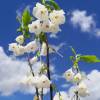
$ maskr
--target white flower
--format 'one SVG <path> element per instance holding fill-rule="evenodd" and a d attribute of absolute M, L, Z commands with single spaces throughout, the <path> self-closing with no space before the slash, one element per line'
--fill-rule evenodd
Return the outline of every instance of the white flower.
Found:
<path fill-rule="evenodd" d="M 72 81 L 72 80 L 74 76 L 74 71 L 73 73 L 72 69 L 67 70 L 64 74 L 64 75 L 67 81 Z"/>
<path fill-rule="evenodd" d="M 79 73 L 78 73 L 74 76 L 73 81 L 75 83 L 79 83 L 82 79 L 82 75 Z"/>
<path fill-rule="evenodd" d="M 9 51 L 15 51 L 17 47 L 17 43 L 13 43 L 9 44 Z"/>
<path fill-rule="evenodd" d="M 25 52 L 25 47 L 20 45 L 18 45 L 15 51 L 13 51 L 16 56 L 19 56 L 24 54 Z"/>
<path fill-rule="evenodd" d="M 30 59 L 30 63 L 33 64 L 38 61 L 38 57 L 36 56 L 34 56 L 34 57 Z"/>
<path fill-rule="evenodd" d="M 84 97 L 90 94 L 89 93 L 89 92 L 86 85 L 82 82 L 81 82 L 78 87 L 78 94 L 83 97 Z"/>
<path fill-rule="evenodd" d="M 25 47 L 26 52 L 34 52 L 38 49 L 38 45 L 36 41 L 36 40 L 29 42 Z"/>
<path fill-rule="evenodd" d="M 33 8 L 33 16 L 34 16 L 41 21 L 49 20 L 48 19 L 48 12 L 47 8 L 43 5 L 39 3 L 38 4 L 37 2 L 36 7 Z"/>
<path fill-rule="evenodd" d="M 65 15 L 64 17 L 65 12 L 62 10 L 56 10 L 58 11 L 54 10 L 52 10 L 54 11 L 50 13 L 50 19 L 53 24 L 60 25 L 65 23 Z"/>
<path fill-rule="evenodd" d="M 46 75 L 42 75 L 40 78 L 40 88 L 49 88 L 51 83 L 51 82 Z"/>
<path fill-rule="evenodd" d="M 52 23 L 51 22 L 50 31 L 52 34 L 53 35 L 54 35 L 60 31 L 61 31 L 60 27 L 59 26 Z"/>
<path fill-rule="evenodd" d="M 10 44 L 9 45 L 9 50 L 13 52 L 15 56 L 19 56 L 24 54 L 25 52 L 25 47 L 17 44 L 18 43 L 12 43 Z"/>
<path fill-rule="evenodd" d="M 50 32 L 51 28 L 51 23 L 48 19 L 48 21 L 45 21 L 43 22 L 41 28 L 42 26 L 42 32 Z"/>
<path fill-rule="evenodd" d="M 53 100 L 67 100 L 68 98 L 67 93 L 66 93 L 62 91 L 63 92 L 57 92 L 54 97 Z"/>
<path fill-rule="evenodd" d="M 20 43 L 18 44 L 23 44 L 24 42 L 24 36 L 23 35 L 19 35 L 16 39 L 16 42 Z"/>
<path fill-rule="evenodd" d="M 47 54 L 47 47 L 45 41 L 44 43 L 43 41 L 41 50 L 40 55 L 42 56 L 46 56 Z"/>
<path fill-rule="evenodd" d="M 28 25 L 29 29 L 30 34 L 31 33 L 36 33 L 34 34 L 39 35 L 41 32 L 41 24 L 39 20 L 35 20 L 37 21 L 34 21 L 30 24 Z"/>
<path fill-rule="evenodd" d="M 33 77 L 33 85 L 38 88 L 49 88 L 51 83 L 51 82 L 46 75 L 40 75 L 42 76 L 37 76 Z"/>

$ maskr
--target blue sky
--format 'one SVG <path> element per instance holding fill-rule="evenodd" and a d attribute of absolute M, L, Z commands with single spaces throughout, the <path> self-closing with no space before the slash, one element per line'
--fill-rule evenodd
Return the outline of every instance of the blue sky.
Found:
<path fill-rule="evenodd" d="M 70 48 L 69 50 L 68 46 L 73 46 L 76 50 L 78 53 L 85 54 L 97 55 L 100 59 L 100 49 L 99 45 L 100 40 L 100 30 L 99 32 L 100 26 L 100 14 L 99 7 L 100 1 L 98 0 L 56 0 L 61 7 L 69 15 L 66 15 L 66 22 L 62 27 L 61 25 L 62 32 L 58 33 L 58 38 L 56 39 L 49 39 L 50 43 L 52 44 L 59 45 L 60 43 L 64 43 L 65 45 L 61 48 L 59 52 L 65 57 L 61 58 L 59 56 L 55 54 L 50 57 L 52 58 L 56 58 L 52 63 L 55 65 L 56 73 L 60 75 L 72 65 L 71 61 L 69 60 L 69 56 L 72 54 Z M 1 0 L 0 3 L 0 47 L 2 47 L 7 55 L 9 55 L 8 46 L 8 44 L 12 42 L 15 38 L 17 35 L 16 30 L 18 26 L 18 24 L 16 20 L 16 11 L 19 9 L 23 8 L 28 5 L 31 5 L 31 7 L 34 3 L 35 2 L 39 0 L 7 0 Z M 92 23 L 87 22 L 90 26 L 86 30 L 82 30 L 82 25 L 78 22 L 74 23 L 75 20 L 73 21 L 70 19 L 74 17 L 73 12 L 76 11 L 77 11 L 81 12 L 85 11 L 86 13 L 87 14 L 83 14 L 87 19 L 91 16 Z M 9 96 L 0 96 L 0 100 L 23 100 L 21 99 L 28 100 L 32 100 L 33 96 L 29 94 L 25 94 L 18 92 L 15 93 Z M 89 73 L 95 69 L 99 70 L 98 71 L 99 73 L 100 69 L 99 62 L 98 64 L 94 64 L 80 63 L 80 68 L 88 74 Z M 61 84 L 63 84 L 66 82 L 63 78 L 59 83 L 59 78 L 57 82 L 57 85 L 59 85 L 59 90 L 66 90 L 67 92 L 67 88 L 63 89 L 61 88 Z M 92 99 L 95 100 L 100 100 L 98 99 Z M 76 25 L 74 27 L 73 23 L 74 24 Z M 79 18 L 81 19 L 80 16 Z M 1 88 L 0 91 L 1 93 Z M 98 33 L 99 35 L 97 35 Z M 99 79 L 100 81 L 100 78 Z"/>

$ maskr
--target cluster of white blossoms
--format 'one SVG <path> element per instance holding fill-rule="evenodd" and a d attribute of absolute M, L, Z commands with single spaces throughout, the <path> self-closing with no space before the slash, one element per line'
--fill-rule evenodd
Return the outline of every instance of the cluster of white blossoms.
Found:
<path fill-rule="evenodd" d="M 51 83 L 51 82 L 46 75 L 37 75 L 33 77 L 32 74 L 28 76 L 27 76 L 24 78 L 23 79 L 21 82 L 21 83 L 26 85 L 33 86 L 39 89 L 44 88 L 49 88 Z"/>
<path fill-rule="evenodd" d="M 28 43 L 27 45 L 23 46 L 22 44 L 24 43 L 24 39 L 23 35 L 21 35 L 17 37 L 16 40 L 17 43 L 13 43 L 9 44 L 9 50 L 11 51 L 17 56 L 23 55 L 25 53 L 36 52 L 34 51 L 38 50 L 38 42 L 35 40 Z"/>
<path fill-rule="evenodd" d="M 65 23 L 65 14 L 64 16 L 65 12 L 62 10 L 54 10 L 49 13 L 48 9 L 43 5 L 39 3 L 38 4 L 37 2 L 36 7 L 33 8 L 33 16 L 37 19 L 34 21 L 32 21 L 32 23 L 28 25 L 29 29 L 30 34 L 31 33 L 36 33 L 34 34 L 38 35 L 42 32 L 45 32 L 54 33 L 54 34 L 59 32 L 60 30 L 61 32 L 60 26 L 59 28 L 60 25 Z"/>
<path fill-rule="evenodd" d="M 64 73 L 64 76 L 68 82 L 72 82 L 72 83 L 76 84 L 75 92 L 78 92 L 79 96 L 84 97 L 89 95 L 89 92 L 87 87 L 85 83 L 83 82 L 84 78 L 84 77 L 81 72 L 76 73 L 74 72 L 73 72 L 72 68 L 68 70 Z"/>

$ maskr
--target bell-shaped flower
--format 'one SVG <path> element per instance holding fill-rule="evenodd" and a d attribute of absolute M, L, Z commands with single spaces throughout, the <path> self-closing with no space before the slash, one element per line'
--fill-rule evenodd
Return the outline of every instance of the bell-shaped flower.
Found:
<path fill-rule="evenodd" d="M 53 35 L 54 35 L 62 30 L 60 28 L 59 26 L 52 23 L 51 23 L 50 27 L 50 31 L 52 34 Z"/>
<path fill-rule="evenodd" d="M 74 73 L 72 70 L 73 69 L 71 69 L 67 70 L 64 74 L 64 78 L 65 77 L 67 81 L 72 81 L 75 74 Z"/>
<path fill-rule="evenodd" d="M 34 21 L 30 24 L 28 26 L 30 34 L 31 33 L 36 33 L 34 34 L 39 35 L 41 32 L 41 24 L 39 20 L 35 20 L 37 21 Z"/>
<path fill-rule="evenodd" d="M 33 16 L 34 16 L 41 21 L 49 20 L 48 19 L 48 12 L 47 8 L 43 5 L 39 3 L 38 4 L 37 2 L 36 7 L 33 8 Z"/>
<path fill-rule="evenodd" d="M 74 76 L 73 81 L 74 83 L 78 83 L 82 80 L 82 76 L 81 73 L 78 73 Z"/>
<path fill-rule="evenodd" d="M 68 93 L 61 91 L 63 92 L 57 92 L 54 97 L 53 100 L 67 100 L 68 99 L 69 100 L 67 94 Z"/>
<path fill-rule="evenodd" d="M 40 75 L 42 76 L 37 76 L 33 77 L 33 85 L 38 88 L 49 88 L 51 83 L 51 82 L 46 75 Z"/>
<path fill-rule="evenodd" d="M 26 52 L 35 52 L 38 48 L 38 44 L 36 40 L 29 42 L 25 47 Z"/>
<path fill-rule="evenodd" d="M 20 44 L 23 44 L 24 42 L 24 36 L 23 35 L 19 35 L 16 39 L 16 42 Z"/>
<path fill-rule="evenodd" d="M 46 56 L 47 54 L 47 47 L 45 41 L 44 43 L 43 41 L 41 50 L 40 55 L 42 56 Z"/>
<path fill-rule="evenodd" d="M 65 14 L 64 16 L 65 12 L 62 10 L 53 10 L 50 14 L 49 18 L 50 16 L 50 20 L 53 24 L 60 25 L 65 23 Z"/>
<path fill-rule="evenodd" d="M 17 43 L 13 43 L 9 44 L 9 51 L 15 51 L 17 47 Z"/>
<path fill-rule="evenodd" d="M 89 92 L 85 83 L 81 82 L 78 87 L 78 94 L 82 97 L 88 96 L 89 94 Z"/>
<path fill-rule="evenodd" d="M 42 32 L 50 32 L 51 30 L 51 23 L 48 19 L 48 21 L 43 21 L 42 25 L 41 23 Z"/>
<path fill-rule="evenodd" d="M 30 63 L 33 64 L 38 61 L 38 57 L 36 56 L 34 56 L 34 57 L 30 59 Z"/>
<path fill-rule="evenodd" d="M 9 45 L 9 50 L 13 52 L 15 56 L 19 56 L 24 54 L 25 52 L 25 47 L 17 44 L 18 43 L 12 43 L 10 44 Z"/>
<path fill-rule="evenodd" d="M 42 75 L 40 78 L 40 87 L 38 88 L 49 88 L 51 83 L 51 82 L 46 75 Z"/>

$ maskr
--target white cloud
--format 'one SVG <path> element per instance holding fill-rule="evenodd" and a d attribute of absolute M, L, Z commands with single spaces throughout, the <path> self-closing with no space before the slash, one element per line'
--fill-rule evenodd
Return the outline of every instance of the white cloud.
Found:
<path fill-rule="evenodd" d="M 100 71 L 96 70 L 94 70 L 89 74 L 87 75 L 88 79 L 91 79 L 89 80 L 84 80 L 84 81 L 87 85 L 88 89 L 90 93 L 90 95 L 84 98 L 81 98 L 81 100 L 100 100 Z M 68 95 L 69 93 L 70 97 L 73 97 L 74 94 L 73 93 L 74 89 L 73 91 L 74 87 L 71 87 L 69 90 Z"/>
<path fill-rule="evenodd" d="M 98 37 L 100 37 L 100 28 L 97 27 L 97 24 L 94 18 L 93 14 L 89 15 L 87 15 L 87 11 L 83 10 L 84 11 L 78 10 L 74 10 L 72 13 L 71 20 L 70 18 L 71 24 L 75 27 L 79 27 L 80 28 L 82 32 L 86 32 L 90 34 L 91 35 Z"/>
<path fill-rule="evenodd" d="M 26 75 L 28 75 L 28 74 L 30 71 L 30 69 L 27 62 L 24 60 L 12 59 L 12 57 L 8 57 L 5 53 L 2 47 L 0 47 L 0 94 L 3 95 L 7 96 L 19 91 L 20 92 L 24 93 L 28 93 L 33 94 L 35 91 L 34 87 L 32 86 L 23 85 L 21 82 Z M 40 67 L 40 62 L 38 62 L 33 65 L 33 66 L 35 74 L 38 72 L 39 72 L 41 65 Z M 51 71 L 54 73 L 55 72 L 53 66 L 51 66 Z M 44 91 L 46 94 L 48 90 L 46 89 Z"/>
<path fill-rule="evenodd" d="M 95 28 L 96 24 L 92 15 L 90 15 L 88 16 L 86 11 L 84 11 L 76 10 L 72 12 L 72 14 L 71 21 L 74 26 L 77 27 L 77 26 L 81 28 L 81 31 L 85 32 L 89 32 L 93 29 Z"/>

